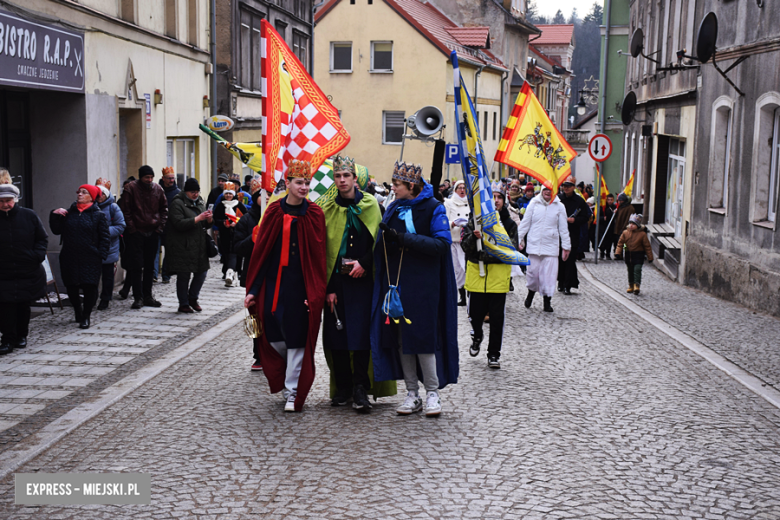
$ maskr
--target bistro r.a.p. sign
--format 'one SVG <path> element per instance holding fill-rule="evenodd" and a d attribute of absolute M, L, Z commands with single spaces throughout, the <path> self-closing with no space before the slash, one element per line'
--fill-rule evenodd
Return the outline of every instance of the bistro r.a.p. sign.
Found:
<path fill-rule="evenodd" d="M 0 84 L 32 88 L 58 90 L 72 92 L 84 92 L 84 39 L 82 33 L 26 20 L 16 15 L 0 10 Z"/>

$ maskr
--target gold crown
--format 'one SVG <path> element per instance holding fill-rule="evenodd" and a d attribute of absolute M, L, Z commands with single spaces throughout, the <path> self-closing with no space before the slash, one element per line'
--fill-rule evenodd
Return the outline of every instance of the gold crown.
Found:
<path fill-rule="evenodd" d="M 355 172 L 355 163 L 354 159 L 347 156 L 336 155 L 333 159 L 333 172 L 345 170 L 349 171 L 354 174 Z"/>
<path fill-rule="evenodd" d="M 398 180 L 414 184 L 422 182 L 421 175 L 422 177 L 422 166 L 420 165 L 408 164 L 404 162 L 396 161 L 392 178 Z"/>
<path fill-rule="evenodd" d="M 287 171 L 286 176 L 288 179 L 295 178 L 300 178 L 306 180 L 311 180 L 312 176 L 311 167 L 311 163 L 308 161 L 301 161 L 293 159 L 287 165 Z"/>

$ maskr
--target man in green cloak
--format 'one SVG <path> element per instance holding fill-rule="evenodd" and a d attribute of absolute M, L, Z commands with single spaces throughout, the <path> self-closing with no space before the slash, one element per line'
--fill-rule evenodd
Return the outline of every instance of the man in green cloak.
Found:
<path fill-rule="evenodd" d="M 395 381 L 372 384 L 370 354 L 370 321 L 374 282 L 373 249 L 381 217 L 379 205 L 373 196 L 358 189 L 355 163 L 352 158 L 337 156 L 333 160 L 333 174 L 338 193 L 336 197 L 323 203 L 322 208 L 325 215 L 327 239 L 326 271 L 328 278 L 323 325 L 323 344 L 331 373 L 331 394 L 333 406 L 344 406 L 352 397 L 354 409 L 361 413 L 370 413 L 371 405 L 367 395 L 372 394 L 375 398 L 397 394 Z"/>

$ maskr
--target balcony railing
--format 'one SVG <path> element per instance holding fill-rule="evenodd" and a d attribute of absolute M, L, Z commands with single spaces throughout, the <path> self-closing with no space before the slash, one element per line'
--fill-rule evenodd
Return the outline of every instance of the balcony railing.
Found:
<path fill-rule="evenodd" d="M 590 130 L 564 130 L 563 135 L 567 142 L 571 145 L 587 145 L 589 141 Z"/>

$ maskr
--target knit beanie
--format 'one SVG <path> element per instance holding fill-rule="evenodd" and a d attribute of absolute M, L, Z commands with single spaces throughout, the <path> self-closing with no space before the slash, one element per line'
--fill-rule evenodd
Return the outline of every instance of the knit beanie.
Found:
<path fill-rule="evenodd" d="M 183 191 L 188 192 L 198 192 L 200 191 L 200 187 L 198 181 L 194 178 L 188 178 L 184 185 L 184 187 Z"/>
<path fill-rule="evenodd" d="M 618 197 L 618 202 L 621 203 L 627 203 L 628 201 L 628 196 L 623 193 L 621 193 Z"/>
<path fill-rule="evenodd" d="M 96 186 L 88 184 L 84 184 L 79 187 L 79 189 L 84 189 L 90 193 L 93 202 L 97 201 L 98 198 L 101 192 L 101 189 Z"/>
<path fill-rule="evenodd" d="M 109 196 L 110 198 L 110 190 L 104 186 L 102 185 L 98 186 L 104 196 L 108 199 Z"/>
<path fill-rule="evenodd" d="M 145 176 L 149 175 L 154 176 L 154 171 L 151 167 L 147 165 L 144 165 L 139 168 L 138 173 L 139 171 L 139 179 L 144 177 Z"/>
<path fill-rule="evenodd" d="M 20 193 L 18 188 L 12 184 L 0 184 L 0 199 L 5 198 L 13 198 L 14 200 L 18 200 Z"/>

